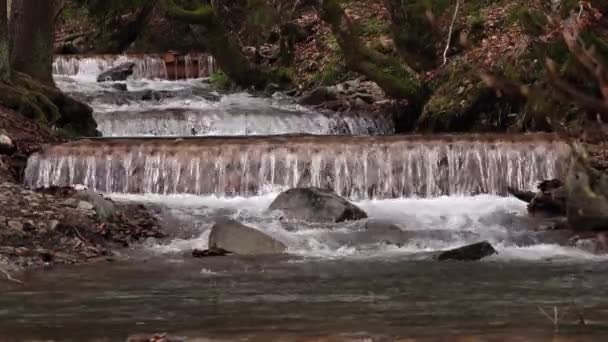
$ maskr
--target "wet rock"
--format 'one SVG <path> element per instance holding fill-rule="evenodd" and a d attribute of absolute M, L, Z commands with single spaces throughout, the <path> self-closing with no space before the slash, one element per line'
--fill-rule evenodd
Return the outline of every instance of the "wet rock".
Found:
<path fill-rule="evenodd" d="M 244 225 L 236 221 L 227 219 L 222 219 L 213 226 L 209 236 L 209 243 L 210 249 L 217 250 L 223 250 L 230 251 L 236 254 L 245 255 L 253 255 L 278 254 L 282 253 L 286 250 L 286 246 L 279 241 L 253 228 Z"/>
<path fill-rule="evenodd" d="M 134 70 L 133 70 L 136 64 L 132 62 L 128 62 L 119 65 L 108 70 L 100 74 L 97 79 L 97 82 L 118 81 L 123 81 L 133 74 Z"/>
<path fill-rule="evenodd" d="M 320 87 L 306 93 L 300 98 L 299 103 L 302 105 L 314 106 L 322 104 L 326 102 L 334 101 L 338 99 L 338 95 L 336 90 L 331 87 Z"/>
<path fill-rule="evenodd" d="M 128 88 L 126 83 L 114 83 L 116 84 L 112 84 L 112 88 L 116 90 L 123 91 L 128 91 Z"/>
<path fill-rule="evenodd" d="M 339 222 L 363 219 L 367 218 L 367 214 L 358 207 L 339 196 L 330 190 L 317 188 L 294 188 L 281 193 L 272 203 L 269 208 L 271 210 L 280 210 L 289 218 L 303 220 L 313 222 Z"/>
<path fill-rule="evenodd" d="M 578 248 L 586 251 L 590 253 L 599 254 L 606 254 L 608 251 L 608 232 L 586 232 L 586 233 L 573 236 L 570 240 L 571 244 Z"/>
<path fill-rule="evenodd" d="M 473 244 L 450 250 L 444 251 L 437 255 L 436 259 L 441 261 L 448 260 L 470 261 L 474 261 L 479 260 L 483 258 L 497 253 L 496 251 L 490 243 L 486 241 Z"/>
<path fill-rule="evenodd" d="M 105 198 L 101 195 L 89 190 L 81 191 L 76 194 L 76 198 L 87 203 L 91 204 L 90 209 L 94 209 L 96 213 L 98 218 L 103 221 L 109 220 L 115 216 L 117 212 L 117 209 L 115 205 L 112 201 Z"/>
<path fill-rule="evenodd" d="M 231 252 L 224 249 L 215 247 L 211 247 L 210 249 L 202 250 L 198 249 L 194 249 L 192 252 L 192 256 L 195 258 L 211 257 L 218 256 L 224 256 L 232 254 Z"/>
<path fill-rule="evenodd" d="M 78 210 L 79 209 L 86 210 L 93 210 L 94 208 L 93 204 L 89 202 L 85 201 L 79 201 L 77 205 Z"/>
<path fill-rule="evenodd" d="M 509 193 L 515 197 L 525 202 L 529 203 L 527 207 L 529 213 L 533 215 L 539 215 L 547 217 L 563 216 L 566 214 L 567 202 L 566 190 L 563 186 L 563 182 L 557 179 L 541 181 L 537 187 L 539 191 L 535 193 L 530 191 L 525 191 L 512 188 L 508 188 Z"/>
<path fill-rule="evenodd" d="M 579 231 L 597 231 L 608 230 L 608 175 L 587 166 L 584 160 L 574 160 L 569 170 L 566 184 L 567 198 L 568 198 L 567 215 L 568 222 L 573 229 Z"/>
<path fill-rule="evenodd" d="M 526 191 L 517 189 L 510 187 L 508 187 L 508 193 L 512 195 L 518 199 L 527 203 L 529 203 L 533 200 L 536 195 L 536 192 L 532 191 Z"/>

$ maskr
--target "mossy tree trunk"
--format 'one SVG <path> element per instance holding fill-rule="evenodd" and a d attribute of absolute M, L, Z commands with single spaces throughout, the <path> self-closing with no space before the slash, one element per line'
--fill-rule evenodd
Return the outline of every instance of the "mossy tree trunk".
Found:
<path fill-rule="evenodd" d="M 7 9 L 7 0 L 0 0 L 0 82 L 5 82 L 9 79 L 10 75 L 9 52 L 8 30 Z"/>
<path fill-rule="evenodd" d="M 13 0 L 11 7 L 11 23 L 10 27 L 11 37 L 11 65 L 13 70 L 22 72 L 47 85 L 53 85 L 52 70 L 55 0 Z"/>
<path fill-rule="evenodd" d="M 433 26 L 432 18 L 437 9 L 433 8 L 434 1 L 424 0 L 385 0 L 391 17 L 391 30 L 396 49 L 400 56 L 413 68 L 419 71 L 432 68 L 437 65 L 437 60 L 435 45 L 437 38 L 436 30 Z"/>
<path fill-rule="evenodd" d="M 54 86 L 52 78 L 52 51 L 54 4 L 55 0 L 13 0 L 11 10 L 10 25 L 7 25 L 7 0 L 0 0 L 0 68 L 3 76 L 0 80 L 0 105 L 14 110 L 25 116 L 50 127 L 62 129 L 66 134 L 92 136 L 97 135 L 96 124 L 92 116 L 92 108 L 66 95 Z"/>
<path fill-rule="evenodd" d="M 221 70 L 234 82 L 241 86 L 248 87 L 263 88 L 270 83 L 290 83 L 290 80 L 277 73 L 272 70 L 267 70 L 254 64 L 245 56 L 240 45 L 235 38 L 225 27 L 221 19 L 211 4 L 203 5 L 194 10 L 188 10 L 179 6 L 172 0 L 165 0 L 164 4 L 166 8 L 168 16 L 176 20 L 200 26 L 205 29 L 204 42 L 209 51 L 215 58 Z"/>
<path fill-rule="evenodd" d="M 424 101 L 425 95 L 424 87 L 410 68 L 404 65 L 396 58 L 382 54 L 365 46 L 358 37 L 349 19 L 346 15 L 338 0 L 321 0 L 320 5 L 321 18 L 331 26 L 332 32 L 341 49 L 347 65 L 350 69 L 364 75 L 379 85 L 387 95 L 396 99 L 407 99 L 411 104 L 416 105 Z"/>
<path fill-rule="evenodd" d="M 122 53 L 138 38 L 149 22 L 156 7 L 160 0 L 150 0 L 145 3 L 132 21 L 120 28 L 110 36 L 108 44 L 99 50 L 105 53 Z"/>

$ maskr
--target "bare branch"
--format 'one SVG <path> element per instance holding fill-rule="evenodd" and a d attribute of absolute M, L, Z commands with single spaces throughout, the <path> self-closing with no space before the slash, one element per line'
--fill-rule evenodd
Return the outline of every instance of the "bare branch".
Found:
<path fill-rule="evenodd" d="M 458 13 L 460 5 L 460 0 L 456 0 L 456 5 L 451 23 L 449 29 L 447 41 L 445 49 L 443 53 L 443 65 L 447 64 L 447 54 L 449 50 L 453 32 L 453 30 Z"/>

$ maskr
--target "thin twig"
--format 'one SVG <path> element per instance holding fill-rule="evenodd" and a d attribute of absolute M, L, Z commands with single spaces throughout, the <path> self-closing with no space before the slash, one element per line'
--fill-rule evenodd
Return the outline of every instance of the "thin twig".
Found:
<path fill-rule="evenodd" d="M 449 50 L 453 32 L 453 30 L 458 13 L 460 4 L 460 0 L 456 0 L 456 6 L 454 12 L 454 14 L 450 25 L 446 46 L 443 55 L 443 65 L 447 64 L 447 54 Z"/>
<path fill-rule="evenodd" d="M 88 240 L 84 238 L 76 227 L 72 226 L 73 230 L 75 231 L 79 238 L 79 239 L 83 241 L 84 243 L 91 244 Z"/>
<path fill-rule="evenodd" d="M 553 306 L 553 317 L 547 313 L 544 309 L 539 306 L 538 307 L 539 311 L 553 323 L 555 331 L 559 331 L 559 312 L 557 306 Z"/>
<path fill-rule="evenodd" d="M 1 268 L 0 267 L 0 272 L 1 272 L 6 276 L 7 280 L 20 284 L 24 284 L 24 282 L 20 280 L 13 278 L 10 274 L 10 273 L 5 270 Z"/>

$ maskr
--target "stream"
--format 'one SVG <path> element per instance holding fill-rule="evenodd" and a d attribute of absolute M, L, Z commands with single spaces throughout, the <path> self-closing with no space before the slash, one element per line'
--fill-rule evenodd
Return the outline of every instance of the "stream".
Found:
<path fill-rule="evenodd" d="M 173 81 L 163 80 L 162 61 L 142 56 L 136 74 L 126 82 L 128 92 L 114 85 L 94 82 L 99 71 L 121 61 L 56 59 L 54 70 L 58 87 L 91 104 L 103 138 L 88 139 L 54 147 L 29 159 L 25 183 L 30 186 L 81 185 L 106 193 L 116 201 L 143 203 L 156 215 L 170 237 L 162 240 L 149 240 L 124 252 L 129 261 L 25 272 L 25 286 L 15 288 L 0 282 L 0 337 L 81 341 L 98 339 L 121 340 L 134 333 L 168 332 L 174 335 L 224 340 L 297 340 L 304 336 L 337 336 L 341 338 L 411 337 L 426 340 L 472 336 L 489 340 L 551 340 L 555 335 L 603 342 L 608 334 L 608 258 L 585 249 L 561 245 L 559 232 L 547 236 L 531 231 L 540 221 L 527 215 L 525 204 L 507 195 L 507 186 L 533 189 L 539 180 L 562 176 L 569 146 L 549 135 L 479 135 L 395 136 L 391 119 L 378 114 L 326 113 L 297 105 L 293 99 L 278 94 L 268 99 L 245 93 L 222 94 L 212 91 L 202 78 Z M 363 221 L 328 224 L 293 221 L 266 209 L 281 191 L 297 186 L 328 187 L 360 206 L 370 217 Z M 262 231 L 288 245 L 287 254 L 279 256 L 192 259 L 190 250 L 207 248 L 210 228 L 218 218 L 228 216 Z M 478 262 L 436 262 L 425 257 L 426 253 L 484 240 L 490 241 L 499 253 Z M 545 312 L 552 314 L 559 311 L 559 333 Z M 383 229 L 388 225 L 397 225 L 404 233 Z"/>

